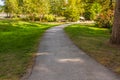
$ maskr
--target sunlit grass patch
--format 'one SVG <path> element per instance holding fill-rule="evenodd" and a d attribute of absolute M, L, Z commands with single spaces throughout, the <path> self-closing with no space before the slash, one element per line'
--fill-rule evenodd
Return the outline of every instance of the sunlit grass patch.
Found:
<path fill-rule="evenodd" d="M 65 28 L 65 32 L 69 35 L 70 39 L 81 49 L 85 51 L 86 53 L 94 58 L 99 62 L 104 65 L 116 72 L 120 74 L 120 46 L 115 46 L 110 44 L 109 42 L 110 34 L 110 30 L 109 30 L 105 28 L 98 28 L 93 25 L 91 26 L 92 25 L 88 25 L 74 24 L 76 25 L 72 25 Z"/>
<path fill-rule="evenodd" d="M 51 27 L 57 25 L 55 24 L 44 24 L 32 22 L 15 21 L 13 20 L 1 20 L 0 23 L 0 80 L 19 80 L 23 75 L 26 71 L 26 70 L 30 65 L 33 58 L 34 53 L 36 53 L 39 41 L 40 41 L 40 37 L 41 37 L 45 30 Z"/>

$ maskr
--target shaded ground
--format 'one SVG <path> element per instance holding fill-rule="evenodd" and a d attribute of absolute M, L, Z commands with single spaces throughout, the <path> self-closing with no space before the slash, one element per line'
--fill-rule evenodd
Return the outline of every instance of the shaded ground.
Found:
<path fill-rule="evenodd" d="M 102 66 L 98 63 L 92 59 L 79 49 L 73 44 L 65 34 L 63 30 L 64 27 L 68 25 L 60 25 L 62 26 L 57 26 L 48 30 L 47 31 L 42 40 L 40 45 L 39 50 L 37 54 L 35 66 L 34 65 L 33 70 L 28 80 L 120 80 L 115 74 L 109 71 L 109 70 Z"/>

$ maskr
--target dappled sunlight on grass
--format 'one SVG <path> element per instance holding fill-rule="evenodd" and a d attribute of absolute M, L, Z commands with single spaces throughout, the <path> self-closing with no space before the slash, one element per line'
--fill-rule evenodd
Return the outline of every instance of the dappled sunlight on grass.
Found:
<path fill-rule="evenodd" d="M 34 54 L 37 50 L 38 43 L 45 30 L 51 27 L 57 25 L 55 24 L 44 24 L 33 22 L 13 21 L 15 20 L 1 20 L 0 23 L 0 80 L 19 80 L 19 79 L 25 72 L 29 65 L 30 67 L 33 59 L 33 52 Z"/>

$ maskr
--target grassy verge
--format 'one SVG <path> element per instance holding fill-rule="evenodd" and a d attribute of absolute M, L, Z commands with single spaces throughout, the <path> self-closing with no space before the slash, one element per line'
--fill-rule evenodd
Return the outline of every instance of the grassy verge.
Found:
<path fill-rule="evenodd" d="M 19 80 L 22 75 L 26 72 L 26 70 L 30 64 L 30 60 L 31 62 L 33 58 L 33 55 L 37 50 L 38 43 L 40 38 L 46 29 L 50 28 L 51 27 L 56 25 L 54 24 L 43 24 L 32 22 L 12 21 L 14 20 L 1 20 L 0 23 L 0 80 Z"/>
<path fill-rule="evenodd" d="M 92 57 L 102 64 L 109 68 L 110 69 L 111 69 L 119 74 L 120 74 L 120 46 L 117 46 L 109 44 L 109 40 L 110 34 L 108 29 L 100 28 L 93 27 L 92 25 L 84 25 L 76 24 L 65 28 L 65 31 L 76 45 L 87 53 Z"/>

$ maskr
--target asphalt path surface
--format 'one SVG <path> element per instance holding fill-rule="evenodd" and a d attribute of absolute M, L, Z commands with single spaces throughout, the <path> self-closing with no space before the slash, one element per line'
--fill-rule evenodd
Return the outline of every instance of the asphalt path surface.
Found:
<path fill-rule="evenodd" d="M 40 44 L 36 59 L 35 64 L 33 68 L 32 72 L 28 79 L 29 80 L 120 80 L 116 75 L 105 67 L 98 63 L 93 59 L 90 57 L 85 53 L 74 45 L 64 32 L 63 28 L 69 25 L 70 24 L 66 24 L 58 26 L 52 28 L 48 30 L 47 30 L 42 39 L 40 42 Z"/>

